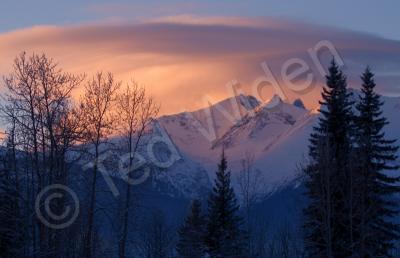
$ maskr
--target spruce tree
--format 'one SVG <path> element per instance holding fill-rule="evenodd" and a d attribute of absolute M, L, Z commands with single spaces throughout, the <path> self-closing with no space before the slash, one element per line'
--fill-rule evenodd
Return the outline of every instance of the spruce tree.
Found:
<path fill-rule="evenodd" d="M 202 214 L 201 207 L 201 202 L 198 200 L 194 200 L 191 205 L 190 212 L 185 220 L 184 225 L 179 229 L 178 233 L 179 237 L 179 241 L 177 245 L 177 250 L 180 256 L 184 258 L 200 258 L 204 257 L 205 253 L 204 239 L 205 229 L 205 219 Z"/>
<path fill-rule="evenodd" d="M 9 146 L 11 141 L 7 140 L 6 152 L 0 157 L 0 257 L 23 257 L 24 253 L 24 245 L 26 244 L 24 230 L 26 229 L 25 220 L 22 214 L 21 206 L 22 202 L 21 193 L 18 187 L 18 178 L 17 174 L 18 172 L 15 168 L 15 160 L 14 162 L 15 155 L 11 151 L 13 147 Z"/>
<path fill-rule="evenodd" d="M 247 253 L 245 249 L 246 241 L 246 234 L 242 228 L 243 220 L 239 215 L 239 206 L 233 189 L 230 180 L 230 173 L 227 167 L 227 160 L 223 151 L 216 175 L 215 184 L 209 198 L 208 205 L 208 213 L 206 234 L 205 241 L 208 253 L 210 257 L 217 258 L 246 257 Z"/>
<path fill-rule="evenodd" d="M 11 179 L 6 173 L 8 172 L 1 171 L 0 174 L 0 253 L 6 257 L 21 257 L 23 252 L 23 228 L 21 222 L 23 222 L 19 205 L 18 198 L 20 193 L 15 190 L 13 179 Z"/>
<path fill-rule="evenodd" d="M 399 181 L 399 176 L 390 176 L 390 170 L 397 170 L 398 166 L 394 165 L 398 148 L 394 145 L 395 141 L 386 139 L 383 130 L 384 126 L 388 124 L 387 120 L 382 115 L 381 108 L 383 104 L 375 90 L 374 74 L 367 68 L 362 76 L 362 93 L 357 108 L 358 112 L 357 127 L 357 164 L 359 165 L 360 199 L 359 219 L 358 232 L 360 238 L 357 244 L 358 253 L 357 257 L 390 257 L 390 252 L 393 247 L 394 240 L 399 239 L 400 233 L 400 228 L 398 224 L 394 222 L 393 218 L 397 213 L 397 204 L 393 199 L 393 194 L 398 193 L 400 189 L 394 184 Z"/>
<path fill-rule="evenodd" d="M 306 194 L 309 200 L 308 207 L 304 209 L 305 221 L 304 225 L 305 231 L 305 246 L 311 257 L 347 257 L 351 253 L 352 237 L 352 198 L 351 194 L 353 173 L 350 166 L 349 158 L 352 152 L 352 134 L 353 124 L 352 103 L 350 99 L 351 94 L 347 90 L 346 78 L 333 60 L 329 68 L 329 73 L 326 77 L 326 87 L 323 88 L 319 122 L 310 137 L 310 145 L 309 150 L 310 162 L 305 169 L 306 179 Z"/>

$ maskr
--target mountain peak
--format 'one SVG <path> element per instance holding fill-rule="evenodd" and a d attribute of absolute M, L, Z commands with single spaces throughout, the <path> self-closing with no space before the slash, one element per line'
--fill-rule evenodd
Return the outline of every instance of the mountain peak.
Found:
<path fill-rule="evenodd" d="M 300 98 L 298 98 L 294 100 L 293 105 L 300 108 L 305 109 L 306 109 L 303 102 Z"/>
<path fill-rule="evenodd" d="M 283 103 L 283 101 L 279 95 L 275 94 L 265 105 L 266 108 L 269 109 L 273 108 L 277 106 L 282 103 Z"/>
<path fill-rule="evenodd" d="M 256 98 L 254 96 L 241 94 L 237 96 L 236 97 L 236 98 L 242 106 L 244 106 L 247 110 L 251 110 L 259 106 L 260 105 L 260 101 Z"/>
<path fill-rule="evenodd" d="M 270 103 L 272 101 L 276 101 L 283 102 L 281 98 L 278 94 L 276 94 L 271 98 Z"/>

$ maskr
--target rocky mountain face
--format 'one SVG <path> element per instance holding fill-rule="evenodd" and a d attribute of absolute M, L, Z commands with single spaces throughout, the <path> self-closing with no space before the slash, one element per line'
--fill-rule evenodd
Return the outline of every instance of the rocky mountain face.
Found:
<path fill-rule="evenodd" d="M 254 170 L 258 171 L 258 181 L 262 186 L 259 190 L 263 196 L 269 196 L 278 190 L 288 186 L 296 186 L 300 171 L 298 167 L 307 162 L 308 140 L 313 127 L 318 121 L 318 112 L 305 109 L 299 99 L 291 103 L 284 102 L 276 96 L 268 103 L 263 103 L 251 96 L 240 95 L 222 101 L 203 109 L 192 112 L 187 112 L 159 117 L 154 122 L 143 140 L 138 152 L 138 159 L 150 169 L 147 177 L 142 180 L 154 189 L 164 194 L 174 197 L 192 198 L 204 196 L 211 188 L 220 155 L 223 149 L 228 157 L 229 167 L 232 173 L 232 180 L 234 187 L 238 190 L 238 179 L 243 160 L 251 158 Z M 382 97 L 385 102 L 384 115 L 391 121 L 387 129 L 387 135 L 391 138 L 400 138 L 400 120 L 398 116 L 400 109 L 400 98 Z M 118 173 L 119 165 L 115 163 L 115 159 L 111 158 L 109 169 Z M 119 141 L 117 136 L 114 142 L 124 144 Z"/>

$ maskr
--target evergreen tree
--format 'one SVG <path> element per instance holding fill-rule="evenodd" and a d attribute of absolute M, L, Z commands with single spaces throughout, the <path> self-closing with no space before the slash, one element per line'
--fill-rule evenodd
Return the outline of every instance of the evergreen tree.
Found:
<path fill-rule="evenodd" d="M 25 242 L 24 231 L 26 229 L 25 225 L 25 221 L 23 217 L 21 207 L 22 201 L 21 194 L 18 188 L 18 178 L 17 174 L 18 172 L 15 168 L 15 163 L 14 161 L 15 155 L 12 151 L 14 147 L 10 145 L 10 141 L 8 140 L 5 154 L 1 157 L 0 170 L 0 257 L 24 257 L 24 246 Z"/>
<path fill-rule="evenodd" d="M 384 105 L 379 96 L 374 90 L 376 85 L 374 81 L 374 75 L 368 67 L 362 76 L 362 93 L 357 108 L 359 113 L 357 121 L 357 152 L 359 168 L 360 188 L 360 207 L 358 216 L 359 220 L 358 230 L 360 238 L 356 249 L 359 253 L 357 257 L 390 257 L 390 252 L 393 247 L 393 241 L 400 238 L 400 228 L 398 224 L 393 222 L 393 218 L 397 213 L 397 205 L 393 200 L 393 194 L 399 192 L 399 188 L 393 185 L 399 181 L 399 177 L 390 176 L 389 171 L 399 169 L 395 164 L 397 147 L 393 145 L 395 141 L 386 139 L 383 130 L 384 126 L 388 124 L 387 120 L 382 116 L 381 106 Z"/>
<path fill-rule="evenodd" d="M 191 205 L 191 209 L 185 221 L 183 226 L 178 230 L 179 237 L 179 241 L 177 245 L 177 250 L 180 256 L 184 258 L 200 258 L 204 257 L 205 253 L 205 249 L 203 240 L 205 232 L 205 219 L 202 214 L 201 207 L 201 202 L 198 200 L 194 200 Z"/>
<path fill-rule="evenodd" d="M 217 258 L 246 257 L 246 252 L 245 248 L 246 242 L 246 234 L 242 228 L 243 220 L 239 215 L 239 206 L 233 189 L 231 186 L 230 177 L 230 173 L 227 169 L 227 160 L 223 151 L 216 175 L 217 176 L 213 190 L 209 198 L 209 202 L 206 235 L 205 242 L 207 247 L 207 251 L 210 257 Z"/>
<path fill-rule="evenodd" d="M 306 194 L 310 201 L 305 210 L 305 245 L 311 257 L 347 257 L 351 251 L 352 239 L 352 211 L 353 199 L 352 195 L 353 183 L 353 176 L 349 161 L 352 151 L 352 134 L 353 124 L 352 103 L 350 99 L 351 94 L 347 90 L 346 78 L 333 60 L 329 68 L 329 73 L 326 77 L 326 87 L 323 88 L 319 122 L 311 135 L 309 152 L 310 164 L 305 168 L 306 180 L 305 184 L 307 189 Z"/>
<path fill-rule="evenodd" d="M 11 179 L 2 171 L 0 174 L 0 253 L 6 257 L 21 257 L 23 253 L 23 236 L 22 238 L 23 231 L 23 227 L 21 228 L 22 217 L 21 216 L 18 198 L 19 193 L 15 189 L 13 180 Z"/>

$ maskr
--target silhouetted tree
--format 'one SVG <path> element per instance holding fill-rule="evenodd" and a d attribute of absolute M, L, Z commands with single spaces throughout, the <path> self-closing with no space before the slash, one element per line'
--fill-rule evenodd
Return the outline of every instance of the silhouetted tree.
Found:
<path fill-rule="evenodd" d="M 310 201 L 305 210 L 305 245 L 311 257 L 346 257 L 351 253 L 353 228 L 352 221 L 352 208 L 354 199 L 352 195 L 353 183 L 353 175 L 349 160 L 352 153 L 352 134 L 353 124 L 352 103 L 350 99 L 350 95 L 347 91 L 346 78 L 333 60 L 326 78 L 327 87 L 323 89 L 320 113 L 319 124 L 315 127 L 310 140 L 310 164 L 305 168 L 307 195 Z"/>
<path fill-rule="evenodd" d="M 28 226 L 22 212 L 23 199 L 19 187 L 18 170 L 17 172 L 15 160 L 16 158 L 15 152 L 14 137 L 13 131 L 6 140 L 6 151 L 1 154 L 0 167 L 0 254 L 5 257 L 23 257 L 27 242 L 26 234 L 25 233 Z"/>
<path fill-rule="evenodd" d="M 131 216 L 130 211 L 132 199 L 131 198 L 131 190 L 132 184 L 131 176 L 134 176 L 134 163 L 135 155 L 142 141 L 142 139 L 152 120 L 158 113 L 159 108 L 154 102 L 152 98 L 147 95 L 144 87 L 139 86 L 134 80 L 131 84 L 127 84 L 126 88 L 121 93 L 117 95 L 117 103 L 116 103 L 118 122 L 118 128 L 123 141 L 123 151 L 126 151 L 129 156 L 128 166 L 124 175 L 122 175 L 126 182 L 125 187 L 125 197 L 123 200 L 122 221 L 122 225 L 119 240 L 119 257 L 124 258 L 126 255 L 126 248 L 129 232 L 130 232 L 129 227 L 130 223 L 129 219 Z"/>
<path fill-rule="evenodd" d="M 148 218 L 147 222 L 145 222 L 140 236 L 138 248 L 141 255 L 140 257 L 153 258 L 168 258 L 172 257 L 175 232 L 170 225 L 168 225 L 167 221 L 163 212 L 159 210 L 155 210 Z"/>
<path fill-rule="evenodd" d="M 100 72 L 89 81 L 85 87 L 85 92 L 82 100 L 80 114 L 81 122 L 84 129 L 84 133 L 85 139 L 90 148 L 93 148 L 93 173 L 91 177 L 89 199 L 88 218 L 84 252 L 86 258 L 90 258 L 93 257 L 93 228 L 95 219 L 97 178 L 98 176 L 98 165 L 100 153 L 100 147 L 107 142 L 108 138 L 113 132 L 115 124 L 115 117 L 112 111 L 116 97 L 116 92 L 121 83 L 115 82 L 113 75 L 110 73 L 106 75 Z"/>
<path fill-rule="evenodd" d="M 255 219 L 254 209 L 257 201 L 263 198 L 262 189 L 263 188 L 262 181 L 262 175 L 260 170 L 254 168 L 254 155 L 247 152 L 244 157 L 241 161 L 241 169 L 238 176 L 239 192 L 241 196 L 242 200 L 242 208 L 245 214 L 246 230 L 248 235 L 247 244 L 247 250 L 252 258 L 258 253 L 256 245 L 256 239 L 259 238 L 256 228 L 258 223 Z"/>
<path fill-rule="evenodd" d="M 44 257 L 53 255 L 60 246 L 63 234 L 45 226 L 36 216 L 32 216 L 35 211 L 34 205 L 37 194 L 45 187 L 51 184 L 59 183 L 66 184 L 67 180 L 66 152 L 76 143 L 75 124 L 72 114 L 71 91 L 81 83 L 83 76 L 75 76 L 61 70 L 55 61 L 43 54 L 27 56 L 26 53 L 21 53 L 14 61 L 12 72 L 4 78 L 5 91 L 3 95 L 4 102 L 1 107 L 1 112 L 6 124 L 12 128 L 14 155 L 17 144 L 24 154 L 20 156 L 18 162 L 14 158 L 13 167 L 20 161 L 24 161 L 24 174 L 20 176 L 21 171 L 15 172 L 16 182 L 19 186 L 19 192 L 25 195 L 24 215 L 29 222 L 31 231 L 26 233 L 31 241 L 30 249 L 36 254 Z M 54 214 L 61 214 L 64 209 L 63 198 L 57 198 L 52 206 Z"/>
<path fill-rule="evenodd" d="M 233 189 L 231 185 L 230 177 L 230 173 L 227 169 L 227 160 L 223 151 L 216 175 L 215 184 L 212 192 L 210 195 L 208 203 L 208 210 L 206 238 L 205 240 L 208 253 L 211 257 L 246 257 L 246 233 L 242 228 L 243 220 L 239 215 L 239 206 Z"/>
<path fill-rule="evenodd" d="M 398 170 L 399 167 L 395 164 L 398 147 L 394 145 L 395 140 L 387 140 L 383 131 L 384 127 L 388 124 L 387 120 L 383 117 L 381 108 L 383 104 L 375 90 L 374 74 L 367 68 L 361 77 L 362 81 L 362 93 L 357 108 L 359 114 L 357 118 L 357 135 L 356 139 L 357 147 L 357 154 L 359 193 L 360 204 L 358 212 L 356 215 L 358 219 L 357 232 L 359 237 L 356 247 L 356 257 L 390 257 L 390 253 L 394 246 L 394 241 L 400 238 L 400 227 L 395 221 L 394 216 L 398 214 L 398 204 L 394 199 L 394 194 L 399 192 L 400 188 L 396 184 L 399 180 L 399 176 L 391 174 L 390 171 Z"/>
<path fill-rule="evenodd" d="M 178 231 L 179 239 L 177 246 L 177 250 L 180 256 L 184 258 L 203 258 L 205 254 L 204 236 L 205 232 L 205 222 L 206 222 L 201 210 L 201 202 L 198 200 L 194 200 L 191 205 L 190 212 L 185 220 L 184 224 L 182 226 Z"/>

